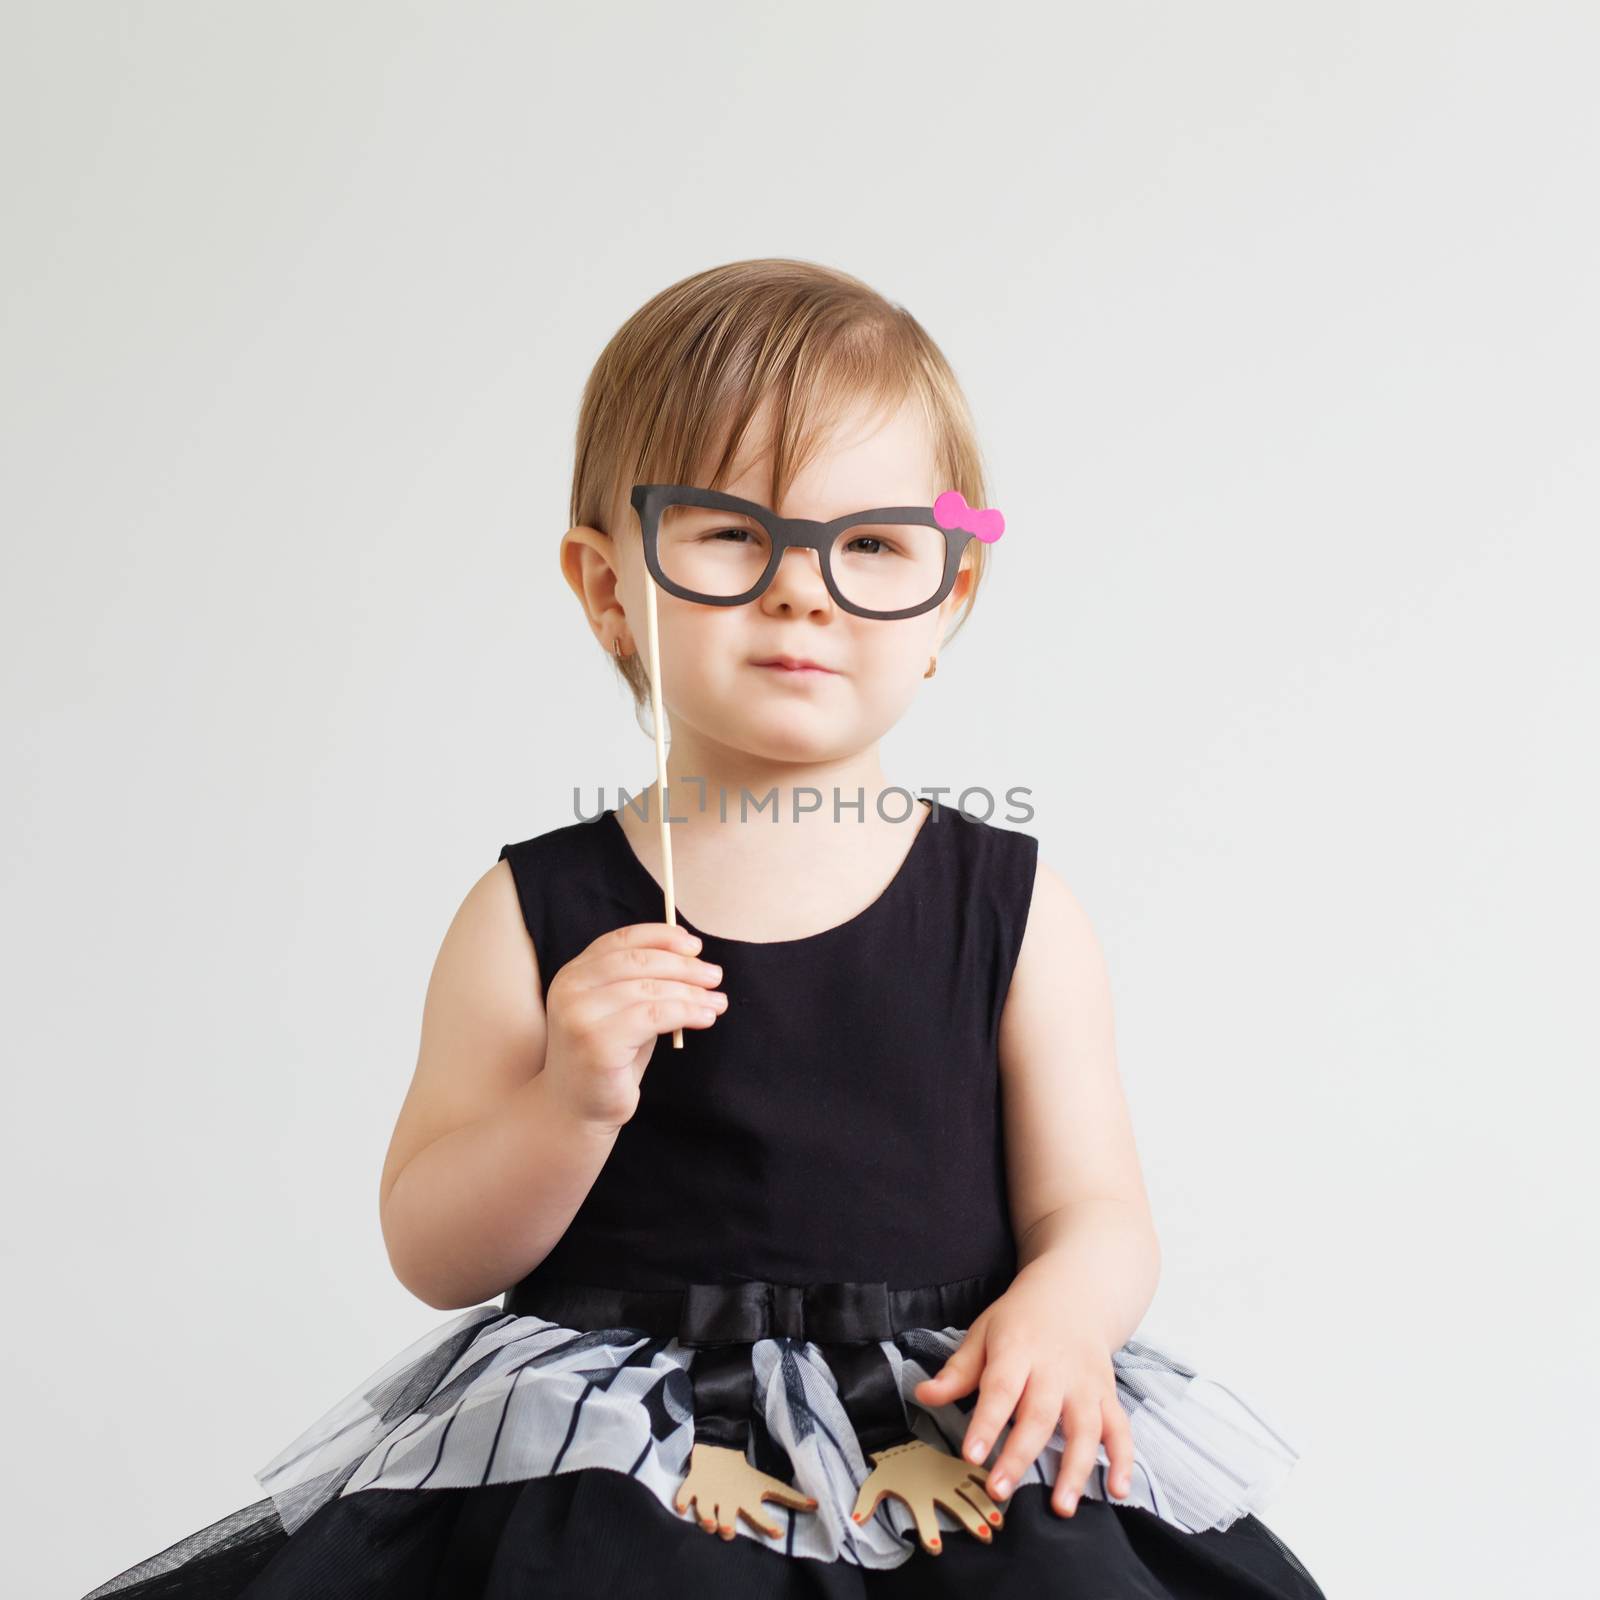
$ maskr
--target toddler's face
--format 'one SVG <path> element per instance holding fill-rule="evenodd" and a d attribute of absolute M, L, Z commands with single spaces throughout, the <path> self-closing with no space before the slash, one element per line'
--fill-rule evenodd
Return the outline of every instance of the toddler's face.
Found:
<path fill-rule="evenodd" d="M 942 606 L 914 617 L 887 621 L 859 617 L 837 606 L 823 581 L 817 551 L 789 549 L 765 592 L 745 605 L 700 605 L 657 589 L 662 688 L 678 758 L 743 753 L 760 761 L 823 762 L 848 758 L 874 744 L 893 726 L 915 695 L 972 578 L 965 564 Z M 793 482 L 779 515 L 824 521 L 872 507 L 930 505 L 947 484 L 935 482 L 932 442 L 920 413 L 910 404 L 886 420 L 859 407 L 847 416 Z M 612 548 L 620 572 L 615 597 L 627 614 L 627 634 L 648 668 L 646 586 L 650 581 L 636 527 Z M 747 448 L 724 492 L 764 504 L 770 489 L 764 416 L 752 425 Z M 775 656 L 812 660 L 830 671 L 800 671 L 758 664 Z"/>

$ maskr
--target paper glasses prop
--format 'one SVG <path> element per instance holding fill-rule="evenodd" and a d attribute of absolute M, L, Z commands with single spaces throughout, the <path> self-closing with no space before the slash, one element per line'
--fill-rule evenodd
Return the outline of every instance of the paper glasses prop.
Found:
<path fill-rule="evenodd" d="M 1004 518 L 997 509 L 969 507 L 959 490 L 941 492 L 931 507 L 909 506 L 869 509 L 826 521 L 782 517 L 761 504 L 716 491 L 680 485 L 634 485 L 630 498 L 639 518 L 650 583 L 646 596 L 649 671 L 656 753 L 666 922 L 677 924 L 669 824 L 656 594 L 656 586 L 681 599 L 708 605 L 743 605 L 764 594 L 789 548 L 816 550 L 825 587 L 837 605 L 855 616 L 895 621 L 933 609 L 951 593 L 969 539 L 993 544 L 1004 532 Z M 673 1031 L 673 1048 L 683 1048 L 682 1029 Z"/>

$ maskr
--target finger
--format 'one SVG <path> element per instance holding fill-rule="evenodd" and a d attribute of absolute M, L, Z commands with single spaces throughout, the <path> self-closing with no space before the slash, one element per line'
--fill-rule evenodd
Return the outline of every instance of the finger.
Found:
<path fill-rule="evenodd" d="M 850 1515 L 853 1522 L 864 1524 L 875 1513 L 887 1490 L 881 1487 L 874 1491 L 873 1484 L 874 1473 L 862 1484 Z"/>
<path fill-rule="evenodd" d="M 982 1464 L 987 1458 L 993 1441 L 997 1440 L 1011 1415 L 1028 1378 L 1030 1367 L 1026 1357 L 1018 1353 L 1003 1354 L 991 1347 L 981 1378 L 979 1398 L 968 1426 L 963 1453 L 968 1460 Z"/>
<path fill-rule="evenodd" d="M 708 1531 L 715 1528 L 715 1518 L 704 1513 L 695 1494 L 691 1493 L 686 1495 L 681 1495 L 676 1507 L 681 1511 L 686 1511 L 691 1504 L 695 1510 L 690 1514 L 699 1526 Z"/>
<path fill-rule="evenodd" d="M 740 1508 L 736 1506 L 724 1507 L 720 1502 L 717 1508 L 717 1531 L 725 1542 L 734 1538 L 736 1533 L 735 1523 Z"/>
<path fill-rule="evenodd" d="M 965 1480 L 947 1495 L 941 1494 L 936 1497 L 937 1503 L 944 1506 L 955 1517 L 968 1532 L 981 1541 L 987 1543 L 992 1540 L 994 1529 L 987 1513 L 978 1507 L 976 1501 L 968 1496 L 969 1489 L 982 1496 L 983 1490 L 969 1480 Z"/>
<path fill-rule="evenodd" d="M 914 1504 L 903 1496 L 895 1495 L 912 1513 L 921 1545 L 928 1553 L 936 1555 L 942 1553 L 942 1539 L 934 1509 L 934 1501 L 929 1496 L 919 1496 Z"/>
<path fill-rule="evenodd" d="M 771 1486 L 764 1489 L 760 1499 L 773 1499 L 790 1508 L 800 1510 L 815 1510 L 818 1504 L 816 1497 L 810 1495 L 790 1485 L 763 1475 L 766 1483 Z"/>
<path fill-rule="evenodd" d="M 659 999 L 642 1000 L 614 1014 L 609 1025 L 598 1036 L 603 1049 L 610 1043 L 619 1049 L 630 1046 L 641 1037 L 650 1033 L 660 1034 L 683 1026 L 710 1027 L 721 1013 L 702 999 L 664 997 Z"/>
<path fill-rule="evenodd" d="M 594 987 L 575 986 L 561 999 L 560 1008 L 566 1030 L 573 1036 L 588 1036 L 601 1050 L 631 1053 L 638 1042 L 639 1008 L 654 1000 L 671 1000 L 718 1011 L 726 1009 L 727 995 L 719 990 L 664 977 L 620 978 Z M 554 1011 L 556 991 L 553 987 L 551 999 Z"/>
<path fill-rule="evenodd" d="M 1016 1419 L 1007 1438 L 1005 1446 L 986 1480 L 989 1493 L 999 1500 L 1008 1497 L 1022 1475 L 1031 1466 L 1053 1434 L 1060 1417 L 1065 1394 L 1062 1381 L 1036 1368 L 1031 1374 L 1019 1402 Z"/>
<path fill-rule="evenodd" d="M 595 991 L 567 1011 L 566 1025 L 574 1036 L 585 1036 L 600 1060 L 631 1060 L 647 1037 L 683 1027 L 710 1028 L 722 1013 L 701 994 L 697 998 L 667 997 L 642 1000 L 616 1011 L 607 1012 L 602 1005 L 597 1009 L 593 1001 L 606 991 Z"/>
<path fill-rule="evenodd" d="M 650 947 L 681 950 L 693 955 L 702 949 L 702 940 L 680 924 L 663 921 L 652 921 L 624 925 L 608 931 L 591 942 L 582 955 L 586 957 L 619 948 L 636 947 Z"/>
<path fill-rule="evenodd" d="M 574 964 L 570 976 L 576 988 L 587 989 L 602 988 L 631 978 L 660 977 L 706 986 L 720 982 L 722 966 L 680 949 L 643 945 L 624 945 L 599 949 L 587 959 Z"/>
<path fill-rule="evenodd" d="M 781 1531 L 777 1523 L 762 1513 L 758 1505 L 744 1505 L 739 1508 L 742 1513 L 753 1526 L 765 1535 L 772 1537 L 780 1536 Z"/>
<path fill-rule="evenodd" d="M 970 1393 L 976 1386 L 983 1368 L 984 1334 L 969 1330 L 967 1337 L 951 1355 L 937 1373 L 917 1384 L 912 1392 L 919 1403 L 929 1406 L 945 1404 Z"/>
<path fill-rule="evenodd" d="M 1102 1402 L 1103 1436 L 1110 1465 L 1108 1484 L 1111 1492 L 1120 1497 L 1126 1496 L 1131 1489 L 1134 1460 L 1134 1446 L 1129 1417 L 1117 1397 L 1113 1393 Z"/>
<path fill-rule="evenodd" d="M 1099 1406 L 1070 1397 L 1063 1412 L 1063 1425 L 1066 1436 L 1066 1447 L 1060 1461 L 1052 1494 L 1052 1506 L 1063 1515 L 1074 1515 L 1083 1484 L 1094 1465 L 1100 1441 L 1101 1419 Z"/>
<path fill-rule="evenodd" d="M 727 1009 L 727 995 L 721 990 L 665 977 L 644 976 L 636 978 L 623 978 L 585 992 L 568 1007 L 569 1023 L 580 1017 L 590 1029 L 603 1030 L 607 1023 L 628 1015 L 640 1004 L 653 1000 L 680 1001 L 720 1011 Z"/>
<path fill-rule="evenodd" d="M 996 1529 L 1004 1524 L 1004 1515 L 1001 1509 L 990 1496 L 981 1478 L 976 1471 L 958 1485 L 959 1492 L 975 1506 L 986 1522 Z"/>

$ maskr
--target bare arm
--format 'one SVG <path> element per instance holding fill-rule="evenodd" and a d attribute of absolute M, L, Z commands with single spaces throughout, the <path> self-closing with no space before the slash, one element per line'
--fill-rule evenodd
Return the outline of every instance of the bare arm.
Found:
<path fill-rule="evenodd" d="M 1110 985 L 1101 947 L 1082 907 L 1058 875 L 1040 860 L 1022 946 L 1002 1016 L 1000 1038 L 1008 1187 L 1021 1276 L 1054 1275 L 1075 1309 L 1116 1349 L 1132 1334 L 1149 1305 L 1159 1278 L 1160 1252 L 1116 1060 Z"/>
<path fill-rule="evenodd" d="M 577 1120 L 543 1075 L 547 1035 L 541 979 L 508 864 L 501 860 L 471 888 L 444 937 L 426 994 L 418 1063 L 391 1140 L 380 1183 L 380 1218 L 391 1265 L 405 1288 L 436 1309 L 455 1309 L 494 1298 L 540 1263 L 564 1233 L 614 1146 L 617 1129 Z"/>

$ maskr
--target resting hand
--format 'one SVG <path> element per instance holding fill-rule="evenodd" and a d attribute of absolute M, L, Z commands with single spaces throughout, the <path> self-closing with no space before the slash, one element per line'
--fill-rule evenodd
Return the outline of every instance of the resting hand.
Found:
<path fill-rule="evenodd" d="M 699 1525 L 708 1532 L 717 1531 L 727 1541 L 735 1536 L 735 1520 L 741 1513 L 757 1530 L 776 1538 L 782 1533 L 779 1526 L 759 1513 L 760 1501 L 771 1497 L 796 1510 L 814 1510 L 817 1500 L 752 1467 L 741 1450 L 696 1441 L 692 1449 L 689 1471 L 675 1496 L 674 1507 L 682 1513 L 692 1501 L 697 1504 Z"/>
<path fill-rule="evenodd" d="M 1073 1515 L 1103 1437 L 1110 1463 L 1109 1486 L 1113 1495 L 1126 1496 L 1131 1483 L 1133 1444 L 1128 1418 L 1117 1396 L 1114 1369 L 1103 1337 L 1063 1316 L 1060 1283 L 1043 1277 L 1031 1280 L 1021 1275 L 973 1321 L 962 1343 L 936 1375 L 918 1384 L 912 1393 L 923 1406 L 940 1406 L 979 1388 L 962 1449 L 967 1459 L 981 1465 L 1014 1411 L 1015 1420 L 1005 1446 L 986 1481 L 989 1494 L 1003 1500 L 1061 1425 L 1066 1440 L 1051 1501 L 1058 1514 Z"/>
<path fill-rule="evenodd" d="M 992 1539 L 991 1524 L 998 1528 L 1004 1519 L 982 1485 L 980 1472 L 958 1458 L 917 1439 L 870 1455 L 875 1467 L 860 1489 L 851 1519 L 858 1524 L 870 1517 L 886 1493 L 904 1501 L 915 1519 L 921 1544 L 933 1555 L 943 1548 L 933 1507 L 936 1502 L 954 1514 L 968 1530 L 985 1543 Z"/>

